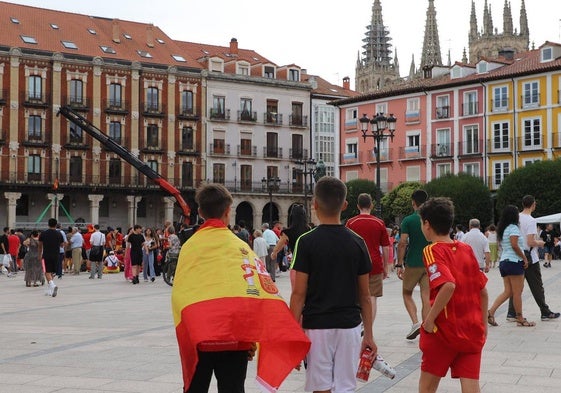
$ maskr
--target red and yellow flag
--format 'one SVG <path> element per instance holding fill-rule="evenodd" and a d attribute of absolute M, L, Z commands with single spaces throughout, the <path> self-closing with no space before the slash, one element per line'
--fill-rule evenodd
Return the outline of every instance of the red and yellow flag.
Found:
<path fill-rule="evenodd" d="M 238 238 L 220 220 L 208 220 L 182 247 L 174 279 L 172 294 L 172 307 L 183 372 L 184 389 L 189 388 L 198 360 L 197 348 L 207 351 L 247 349 L 249 343 L 258 343 L 257 383 L 266 391 L 275 392 L 287 376 L 304 358 L 310 347 L 310 342 L 292 315 L 266 270 L 265 265 L 250 248 L 247 243 Z"/>

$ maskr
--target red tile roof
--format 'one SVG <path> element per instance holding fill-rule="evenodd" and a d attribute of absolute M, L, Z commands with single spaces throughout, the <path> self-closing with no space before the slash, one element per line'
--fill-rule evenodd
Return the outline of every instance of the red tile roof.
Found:
<path fill-rule="evenodd" d="M 335 85 L 316 75 L 306 74 L 302 74 L 300 79 L 304 82 L 311 82 L 310 79 L 314 78 L 317 85 L 317 87 L 312 89 L 312 95 L 316 95 L 328 97 L 333 98 L 342 97 L 354 97 L 360 95 L 360 93 L 352 90 L 346 89 L 340 86 Z"/>

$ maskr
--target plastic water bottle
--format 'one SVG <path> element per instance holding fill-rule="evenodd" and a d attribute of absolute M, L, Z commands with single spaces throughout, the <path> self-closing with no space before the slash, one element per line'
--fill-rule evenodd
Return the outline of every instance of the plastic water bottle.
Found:
<path fill-rule="evenodd" d="M 396 373 L 395 369 L 388 364 L 380 355 L 377 355 L 372 365 L 373 368 L 378 371 L 385 376 L 391 379 L 395 378 L 396 374 Z"/>
<path fill-rule="evenodd" d="M 370 371 L 373 366 L 374 354 L 371 348 L 367 347 L 362 351 L 360 356 L 360 360 L 356 376 L 357 380 L 364 382 L 367 382 L 370 374 Z"/>

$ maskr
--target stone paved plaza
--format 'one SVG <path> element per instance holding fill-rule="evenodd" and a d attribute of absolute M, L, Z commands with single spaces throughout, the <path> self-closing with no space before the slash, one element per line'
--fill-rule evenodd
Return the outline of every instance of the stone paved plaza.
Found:
<path fill-rule="evenodd" d="M 170 307 L 170 288 L 160 278 L 154 283 L 142 283 L 134 286 L 124 280 L 122 274 L 104 275 L 102 279 L 88 280 L 88 274 L 68 276 L 56 281 L 60 289 L 56 298 L 45 297 L 43 288 L 26 288 L 21 271 L 14 279 L 0 274 L 0 328 L 0 393 L 78 393 L 123 392 L 180 393 L 182 384 L 180 366 Z M 499 309 L 496 316 L 500 326 L 490 329 L 483 356 L 481 380 L 482 391 L 487 393 L 518 392 L 561 393 L 561 320 L 541 322 L 538 309 L 527 288 L 524 293 L 524 311 L 528 319 L 536 321 L 536 328 L 522 328 L 505 321 L 506 305 Z M 385 282 L 384 297 L 379 300 L 379 310 L 375 325 L 375 337 L 381 355 L 397 369 L 397 378 L 389 380 L 373 370 L 368 383 L 358 385 L 361 393 L 387 392 L 401 393 L 417 391 L 420 356 L 417 340 L 407 342 L 405 335 L 411 327 L 401 299 L 401 283 L 393 273 Z M 542 269 L 547 301 L 554 311 L 561 311 L 561 261 L 556 261 L 551 269 Z M 281 386 L 280 392 L 303 392 L 304 371 L 294 371 Z M 488 286 L 491 302 L 503 288 L 498 269 L 492 269 Z M 255 363 L 251 361 L 246 384 L 247 393 L 259 392 L 254 380 L 256 370 Z M 442 380 L 439 392 L 460 392 L 459 381 L 448 378 Z M 290 286 L 287 272 L 276 280 L 284 297 L 288 301 Z"/>

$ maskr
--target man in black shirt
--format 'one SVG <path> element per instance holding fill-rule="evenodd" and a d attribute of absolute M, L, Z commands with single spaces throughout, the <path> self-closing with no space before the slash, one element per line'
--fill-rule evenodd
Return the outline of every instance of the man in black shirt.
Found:
<path fill-rule="evenodd" d="M 45 275 L 48 285 L 45 295 L 49 296 L 56 297 L 58 292 L 58 288 L 53 281 L 53 275 L 57 272 L 59 261 L 59 251 L 65 240 L 61 234 L 56 228 L 57 220 L 51 217 L 48 221 L 49 228 L 46 230 L 41 232 L 39 239 L 38 254 L 41 255 L 44 260 L 45 268 Z"/>

